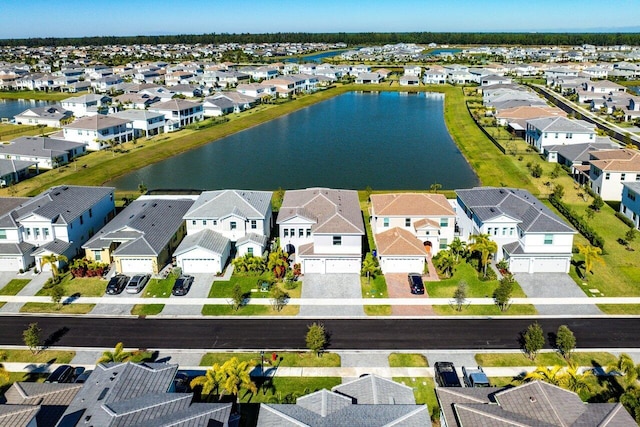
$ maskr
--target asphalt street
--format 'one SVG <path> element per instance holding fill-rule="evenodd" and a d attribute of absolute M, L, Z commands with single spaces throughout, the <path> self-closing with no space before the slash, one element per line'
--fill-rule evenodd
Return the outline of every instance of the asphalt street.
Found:
<path fill-rule="evenodd" d="M 257 349 L 261 348 L 304 349 L 306 332 L 313 319 L 162 319 L 17 316 L 1 316 L 0 321 L 0 345 L 24 345 L 21 332 L 32 322 L 37 322 L 42 331 L 42 340 L 52 346 L 85 347 L 112 347 L 121 340 L 127 347 L 193 349 Z M 520 347 L 519 336 L 533 320 L 524 318 L 512 319 L 450 319 L 319 319 L 329 334 L 329 350 L 374 350 L 395 349 L 399 350 L 470 349 L 516 349 Z M 578 348 L 637 348 L 640 318 L 537 318 L 547 335 L 556 331 L 559 325 L 566 324 L 576 335 Z"/>

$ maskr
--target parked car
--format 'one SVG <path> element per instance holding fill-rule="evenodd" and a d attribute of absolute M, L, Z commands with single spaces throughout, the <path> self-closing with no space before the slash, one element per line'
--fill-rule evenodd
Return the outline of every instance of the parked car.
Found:
<path fill-rule="evenodd" d="M 85 383 L 93 371 L 94 370 L 84 370 L 80 375 L 76 377 L 75 382 L 76 383 Z"/>
<path fill-rule="evenodd" d="M 69 383 L 73 381 L 74 368 L 69 365 L 62 365 L 57 368 L 46 378 L 45 383 Z"/>
<path fill-rule="evenodd" d="M 122 293 L 126 286 L 129 280 L 129 276 L 119 274 L 112 277 L 107 285 L 106 290 L 106 294 L 114 295 Z"/>
<path fill-rule="evenodd" d="M 479 366 L 476 368 L 467 368 L 463 366 L 462 368 L 464 384 L 468 387 L 489 387 L 491 386 L 490 382 L 488 378 L 481 367 Z"/>
<path fill-rule="evenodd" d="M 142 291 L 142 290 L 146 285 L 150 278 L 150 275 L 137 274 L 131 277 L 126 286 L 126 293 L 136 294 Z"/>
<path fill-rule="evenodd" d="M 434 365 L 435 378 L 438 385 L 442 387 L 463 387 L 458 377 L 454 364 L 450 362 L 436 362 Z"/>
<path fill-rule="evenodd" d="M 172 290 L 172 294 L 176 296 L 182 296 L 186 295 L 189 291 L 195 277 L 188 275 L 181 275 L 175 282 Z"/>
<path fill-rule="evenodd" d="M 74 367 L 73 372 L 72 378 L 73 378 L 71 382 L 76 382 L 77 378 L 84 373 L 85 369 L 84 367 Z"/>
<path fill-rule="evenodd" d="M 410 290 L 412 294 L 424 294 L 425 290 L 421 275 L 417 273 L 409 273 L 408 275 L 408 279 L 410 287 Z"/>

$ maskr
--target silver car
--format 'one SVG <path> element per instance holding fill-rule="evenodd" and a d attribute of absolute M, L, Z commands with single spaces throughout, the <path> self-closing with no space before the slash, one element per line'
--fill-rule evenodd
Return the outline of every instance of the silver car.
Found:
<path fill-rule="evenodd" d="M 150 278 L 150 275 L 145 275 L 139 274 L 131 277 L 131 278 L 127 284 L 126 288 L 126 292 L 132 294 L 136 294 L 142 291 L 142 290 L 146 285 Z"/>

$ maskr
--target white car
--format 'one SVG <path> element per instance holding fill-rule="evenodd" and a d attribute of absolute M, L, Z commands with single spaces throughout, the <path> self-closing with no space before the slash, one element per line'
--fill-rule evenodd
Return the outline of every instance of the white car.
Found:
<path fill-rule="evenodd" d="M 146 285 L 150 278 L 150 275 L 145 275 L 140 274 L 132 276 L 126 286 L 126 292 L 132 294 L 136 294 L 142 291 L 142 290 Z"/>

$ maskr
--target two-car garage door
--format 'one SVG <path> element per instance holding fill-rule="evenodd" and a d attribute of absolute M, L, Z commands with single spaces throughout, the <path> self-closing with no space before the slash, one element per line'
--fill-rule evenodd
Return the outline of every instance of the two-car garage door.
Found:
<path fill-rule="evenodd" d="M 203 259 L 185 258 L 183 259 L 179 259 L 178 261 L 182 268 L 183 272 L 191 274 L 192 273 L 217 273 L 221 271 L 220 264 L 219 260 L 213 259 Z"/>
<path fill-rule="evenodd" d="M 149 273 L 153 272 L 153 263 L 152 259 L 136 258 L 125 258 L 121 260 L 121 267 L 122 273 L 126 274 L 141 273 Z"/>
<path fill-rule="evenodd" d="M 509 265 L 509 270 L 515 273 L 519 272 L 530 273 L 564 273 L 568 272 L 570 259 L 568 258 L 552 257 L 541 257 L 529 258 L 511 257 Z"/>
<path fill-rule="evenodd" d="M 318 273 L 322 274 L 329 273 L 360 273 L 360 258 L 328 258 L 324 259 L 320 258 L 303 259 L 303 270 L 304 274 L 313 273 Z"/>

